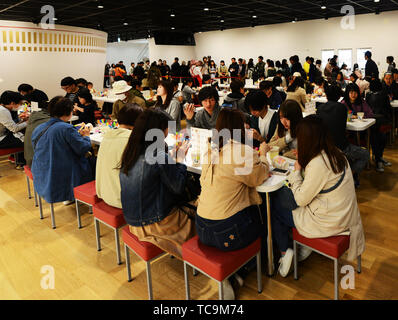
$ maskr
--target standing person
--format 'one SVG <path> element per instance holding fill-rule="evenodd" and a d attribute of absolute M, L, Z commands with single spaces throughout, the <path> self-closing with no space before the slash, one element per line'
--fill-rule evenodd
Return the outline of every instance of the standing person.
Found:
<path fill-rule="evenodd" d="M 127 71 L 123 61 L 119 61 L 118 66 L 119 64 L 119 67 L 125 71 L 126 74 L 127 72 Z"/>
<path fill-rule="evenodd" d="M 140 61 L 135 69 L 134 68 L 133 74 L 134 78 L 138 79 L 136 80 L 142 81 L 145 77 L 145 71 L 143 67 L 144 64 L 141 60 L 141 63 Z"/>
<path fill-rule="evenodd" d="M 392 73 L 392 72 L 396 67 L 396 65 L 394 61 L 394 57 L 392 56 L 388 56 L 386 59 L 386 61 L 388 65 L 387 73 Z"/>
<path fill-rule="evenodd" d="M 174 84 L 170 81 L 166 81 L 162 80 L 159 84 L 157 90 L 157 102 L 154 108 L 158 108 L 169 114 L 172 120 L 176 122 L 176 129 L 178 133 L 181 129 L 181 106 L 180 102 L 177 97 L 174 96 Z"/>
<path fill-rule="evenodd" d="M 108 131 L 104 134 L 98 154 L 96 169 L 96 192 L 99 198 L 112 207 L 122 208 L 121 199 L 121 191 L 119 175 L 120 171 L 118 167 L 122 158 L 123 152 L 129 140 L 131 134 L 134 128 L 137 117 L 142 114 L 143 110 L 139 105 L 133 104 L 128 104 L 120 110 L 117 120 L 119 125 L 117 129 Z"/>
<path fill-rule="evenodd" d="M 157 65 L 156 66 L 156 62 L 153 62 L 148 72 L 148 76 L 147 76 L 149 88 L 153 90 L 157 88 L 158 84 L 161 79 L 162 76 L 160 71 Z"/>
<path fill-rule="evenodd" d="M 130 67 L 129 70 L 129 75 L 132 76 L 134 75 L 135 64 L 136 63 L 132 62 Z"/>
<path fill-rule="evenodd" d="M 209 62 L 210 62 L 207 57 L 203 57 L 203 59 L 201 71 L 203 80 L 205 83 L 210 79 L 209 66 Z"/>
<path fill-rule="evenodd" d="M 151 60 L 146 60 L 144 65 L 143 66 L 145 73 L 146 77 L 148 74 L 148 72 L 151 66 L 150 61 Z"/>
<path fill-rule="evenodd" d="M 112 64 L 111 68 L 109 70 L 109 80 L 110 78 L 109 85 L 111 86 L 113 85 L 115 76 L 115 66 L 116 68 L 115 64 Z"/>
<path fill-rule="evenodd" d="M 310 69 L 310 63 L 311 65 L 310 58 L 312 57 L 307 56 L 306 59 L 305 64 L 304 62 L 303 68 L 307 76 L 306 80 L 308 80 Z"/>
<path fill-rule="evenodd" d="M 124 78 L 124 77 L 127 73 L 124 66 L 119 64 L 117 65 L 116 65 L 114 69 L 115 77 L 115 78 L 119 77 Z"/>
<path fill-rule="evenodd" d="M 110 76 L 109 74 L 111 67 L 109 63 L 108 62 L 105 66 L 104 77 L 104 85 L 103 83 L 104 88 L 109 88 L 110 86 Z"/>
<path fill-rule="evenodd" d="M 250 58 L 248 63 L 247 66 L 247 75 L 248 79 L 253 79 L 254 65 L 254 63 L 253 58 Z"/>
<path fill-rule="evenodd" d="M 213 59 L 212 61 L 211 59 L 209 67 L 210 78 L 213 80 L 215 80 L 217 76 L 217 67 Z"/>
<path fill-rule="evenodd" d="M 201 87 L 202 87 L 203 80 L 203 76 L 201 70 L 202 70 L 201 63 L 200 61 L 193 61 L 190 71 L 192 76 L 195 81 L 195 85 Z"/>
<path fill-rule="evenodd" d="M 350 76 L 350 73 L 349 72 L 346 64 L 343 64 L 340 71 L 343 73 L 344 80 L 349 80 Z"/>
<path fill-rule="evenodd" d="M 229 77 L 229 74 L 227 66 L 225 64 L 224 60 L 221 60 L 220 62 L 220 66 L 218 68 L 218 76 L 222 79 L 220 79 L 221 84 L 225 83 L 227 81 L 227 77 Z"/>
<path fill-rule="evenodd" d="M 78 97 L 80 104 L 80 106 L 76 105 L 74 105 L 74 113 L 79 117 L 79 121 L 86 123 L 84 124 L 91 123 L 94 127 L 95 125 L 95 111 L 98 107 L 96 102 L 95 99 L 94 101 L 90 92 L 87 88 L 81 88 L 78 93 Z"/>
<path fill-rule="evenodd" d="M 73 113 L 73 104 L 68 98 L 57 97 L 58 101 L 52 105 L 49 111 L 51 118 L 49 121 L 38 126 L 33 132 L 32 139 L 34 154 L 31 170 L 34 178 L 34 185 L 37 193 L 49 203 L 65 202 L 64 204 L 70 204 L 74 199 L 74 188 L 93 180 L 93 172 L 87 157 L 88 153 L 91 149 L 90 130 L 86 127 L 79 130 L 69 123 Z"/>
<path fill-rule="evenodd" d="M 238 67 L 239 65 L 238 71 L 238 75 L 240 79 L 240 80 L 244 81 L 246 74 L 246 66 L 247 65 L 243 64 L 243 60 L 244 59 L 240 58 L 238 60 Z"/>
<path fill-rule="evenodd" d="M 338 235 L 346 231 L 350 231 L 350 242 L 348 250 L 348 260 L 352 261 L 364 252 L 365 241 L 363 228 L 350 167 L 343 153 L 335 147 L 328 132 L 321 119 L 314 114 L 303 119 L 297 126 L 298 159 L 295 165 L 295 171 L 288 178 L 290 188 L 285 189 L 286 193 L 280 191 L 272 194 L 272 225 L 274 229 L 276 244 L 281 253 L 280 265 L 278 271 L 282 277 L 286 277 L 291 270 L 293 258 L 292 242 L 289 238 L 290 229 L 295 227 L 302 236 L 309 238 L 325 238 Z M 303 261 L 311 254 L 311 250 L 300 246 L 299 261 Z M 288 198 L 292 202 L 290 206 L 285 205 L 289 202 Z M 315 142 L 312 137 L 317 137 Z"/>
<path fill-rule="evenodd" d="M 232 58 L 231 61 L 231 66 L 230 64 L 229 69 L 230 77 L 233 78 L 231 79 L 239 77 L 238 76 L 239 70 L 239 65 L 237 63 L 235 58 Z"/>
<path fill-rule="evenodd" d="M 314 83 L 316 78 L 317 78 L 318 74 L 317 73 L 317 69 L 315 65 L 314 64 L 314 58 L 312 57 L 310 57 L 308 61 L 309 65 L 308 79 L 310 83 Z"/>
<path fill-rule="evenodd" d="M 177 57 L 176 56 L 174 62 L 171 66 L 171 75 L 173 79 L 176 78 L 179 80 L 180 80 L 181 73 L 180 69 L 181 67 L 179 63 L 179 58 Z"/>
<path fill-rule="evenodd" d="M 289 78 L 291 74 L 290 72 L 290 68 L 287 62 L 287 59 L 283 59 L 282 62 L 281 66 L 281 70 L 285 79 L 288 79 Z"/>
<path fill-rule="evenodd" d="M 253 75 L 253 81 L 256 82 L 265 78 L 265 64 L 263 60 L 264 58 L 261 56 L 258 57 L 258 62 L 255 67 L 255 69 Z"/>
<path fill-rule="evenodd" d="M 19 148 L 24 146 L 23 140 L 24 140 L 22 132 L 27 126 L 27 121 L 29 118 L 29 116 L 25 114 L 20 114 L 20 122 L 16 123 L 12 118 L 11 111 L 17 111 L 23 102 L 24 98 L 20 93 L 11 91 L 6 91 L 1 94 L 0 100 L 0 149 Z M 16 155 L 15 161 L 18 169 L 21 169 L 25 164 L 25 160 L 22 152 Z"/>
<path fill-rule="evenodd" d="M 187 62 L 183 61 L 182 62 L 180 69 L 180 76 L 184 79 L 191 77 L 190 73 L 189 72 L 189 66 L 185 63 Z"/>
<path fill-rule="evenodd" d="M 269 60 L 268 64 L 267 73 L 267 77 L 270 78 L 275 76 L 276 75 L 276 71 L 274 61 L 270 60 Z"/>
<path fill-rule="evenodd" d="M 259 206 L 263 203 L 255 188 L 261 185 L 268 177 L 269 169 L 266 156 L 267 152 L 265 144 L 260 147 L 260 155 L 252 148 L 245 144 L 245 130 L 243 114 L 237 110 L 223 109 L 219 115 L 216 126 L 218 132 L 228 132 L 232 138 L 220 137 L 216 143 L 218 147 L 213 149 L 209 142 L 208 151 L 204 156 L 205 162 L 202 168 L 202 174 L 200 179 L 202 191 L 199 197 L 196 220 L 196 229 L 201 243 L 225 252 L 243 249 L 259 238 L 261 234 L 261 229 L 265 228 L 262 224 L 261 212 Z M 234 292 L 230 282 L 226 280 L 222 283 L 227 292 L 226 299 L 234 299 Z M 243 162 L 247 173 L 237 174 L 242 168 Z M 240 136 L 236 135 L 240 132 Z"/>
<path fill-rule="evenodd" d="M 162 66 L 163 64 L 163 69 L 162 69 L 163 71 L 162 76 L 166 78 L 167 79 L 169 79 L 170 72 L 171 70 L 169 66 L 168 67 L 167 62 L 168 61 L 164 60 Z"/>
<path fill-rule="evenodd" d="M 372 59 L 372 54 L 370 51 L 366 51 L 365 54 L 365 60 L 367 61 L 365 67 L 365 77 L 368 77 L 372 79 L 379 79 L 379 71 L 377 65 Z"/>
<path fill-rule="evenodd" d="M 176 162 L 167 152 L 167 147 L 164 140 L 168 133 L 168 115 L 161 111 L 148 109 L 136 119 L 134 128 L 122 156 L 120 167 L 121 200 L 124 216 L 131 232 L 141 241 L 149 242 L 176 257 L 182 260 L 182 245 L 196 234 L 193 220 L 189 217 L 194 215 L 194 211 L 184 207 L 183 199 L 187 178 L 187 167 L 183 164 L 189 145 L 185 141 L 176 153 L 177 157 Z M 155 150 L 150 148 L 154 141 L 148 141 L 147 137 L 150 131 L 163 131 L 161 137 L 157 136 L 156 142 L 159 147 Z"/>

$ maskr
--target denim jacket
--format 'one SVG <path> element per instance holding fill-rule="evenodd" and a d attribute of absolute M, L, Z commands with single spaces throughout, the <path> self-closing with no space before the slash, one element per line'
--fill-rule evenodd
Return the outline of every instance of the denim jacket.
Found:
<path fill-rule="evenodd" d="M 145 155 L 141 155 L 126 176 L 121 170 L 120 174 L 121 192 L 121 198 L 122 206 L 126 222 L 132 226 L 143 226 L 156 223 L 164 219 L 180 201 L 179 200 L 185 189 L 187 170 L 186 166 L 182 164 L 172 164 L 170 157 L 164 152 L 160 152 L 157 157 L 156 164 L 151 164 L 146 161 Z"/>

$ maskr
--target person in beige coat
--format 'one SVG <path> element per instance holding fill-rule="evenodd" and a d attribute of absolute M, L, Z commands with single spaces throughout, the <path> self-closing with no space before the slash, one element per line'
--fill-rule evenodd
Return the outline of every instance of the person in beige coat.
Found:
<path fill-rule="evenodd" d="M 305 110 L 305 106 L 308 101 L 304 87 L 304 82 L 303 78 L 299 77 L 296 77 L 290 86 L 288 87 L 286 100 L 293 100 L 299 103 L 303 113 Z"/>
<path fill-rule="evenodd" d="M 258 238 L 263 230 L 261 213 L 259 207 L 263 201 L 255 189 L 269 178 L 269 170 L 266 157 L 267 147 L 264 142 L 260 149 L 260 157 L 257 151 L 244 143 L 245 136 L 244 117 L 242 111 L 230 109 L 223 109 L 218 116 L 216 128 L 218 132 L 230 132 L 230 138 L 223 137 L 219 142 L 218 148 L 211 149 L 210 143 L 202 161 L 202 174 L 200 179 L 202 190 L 198 202 L 196 222 L 196 228 L 200 241 L 205 245 L 215 247 L 223 251 L 235 251 L 246 247 Z M 233 291 L 227 279 L 223 284 L 228 294 L 226 298 L 233 299 Z M 233 135 L 238 129 L 241 133 L 240 137 Z"/>
<path fill-rule="evenodd" d="M 298 124 L 303 118 L 302 112 L 300 106 L 296 101 L 292 100 L 287 100 L 283 102 L 279 110 L 279 115 L 280 121 L 276 130 L 268 145 L 270 148 L 275 147 L 279 147 L 279 152 L 282 156 L 297 160 L 296 150 L 297 152 L 297 146 L 296 129 Z"/>
<path fill-rule="evenodd" d="M 352 261 L 362 254 L 365 248 L 365 242 L 364 233 L 356 196 L 352 173 L 347 160 L 344 155 L 333 143 L 329 133 L 321 119 L 317 116 L 313 115 L 302 120 L 297 129 L 298 151 L 298 160 L 295 165 L 295 170 L 288 178 L 290 188 L 277 192 L 272 196 L 273 210 L 273 226 L 275 239 L 282 256 L 280 262 L 279 271 L 282 276 L 286 277 L 292 267 L 293 251 L 289 242 L 289 234 L 290 228 L 295 227 L 300 234 L 308 238 L 323 238 L 345 234 L 350 234 L 350 245 L 348 251 L 348 260 Z M 311 253 L 310 249 L 300 248 L 299 261 L 303 260 Z"/>
<path fill-rule="evenodd" d="M 135 121 L 144 110 L 137 104 L 127 104 L 119 111 L 117 120 L 119 124 L 119 128 L 113 130 L 111 129 L 104 134 L 98 154 L 96 169 L 96 190 L 97 196 L 110 206 L 122 209 L 121 198 L 121 190 L 119 176 L 120 169 L 116 169 L 119 165 L 125 148 L 127 144 L 134 126 Z"/>

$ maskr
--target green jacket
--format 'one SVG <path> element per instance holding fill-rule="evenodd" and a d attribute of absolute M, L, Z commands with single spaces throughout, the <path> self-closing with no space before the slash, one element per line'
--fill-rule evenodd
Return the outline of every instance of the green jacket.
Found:
<path fill-rule="evenodd" d="M 31 114 L 26 127 L 24 142 L 24 156 L 27 163 L 27 166 L 31 167 L 34 153 L 33 148 L 32 142 L 31 140 L 33 131 L 41 124 L 47 122 L 50 118 L 50 116 L 47 110 L 43 109 L 40 111 L 34 112 Z"/>

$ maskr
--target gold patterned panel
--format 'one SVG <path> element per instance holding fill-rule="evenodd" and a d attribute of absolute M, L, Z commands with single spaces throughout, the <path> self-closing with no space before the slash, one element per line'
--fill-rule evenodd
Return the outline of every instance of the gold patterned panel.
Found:
<path fill-rule="evenodd" d="M 9 43 L 13 43 L 13 31 L 9 31 Z"/>
<path fill-rule="evenodd" d="M 19 32 L 17 31 L 15 32 L 16 36 L 16 43 L 20 43 L 20 41 Z"/>
<path fill-rule="evenodd" d="M 52 38 L 53 34 L 51 33 L 48 34 L 49 40 L 49 44 L 52 44 Z"/>
<path fill-rule="evenodd" d="M 5 31 L 3 31 L 3 43 L 7 43 L 7 32 Z"/>
<path fill-rule="evenodd" d="M 25 44 L 26 42 L 26 32 L 22 32 L 21 35 L 22 33 L 22 43 Z"/>
<path fill-rule="evenodd" d="M 43 39 L 43 35 L 40 31 L 38 34 L 39 42 L 39 44 L 42 44 L 43 40 L 42 37 Z"/>

